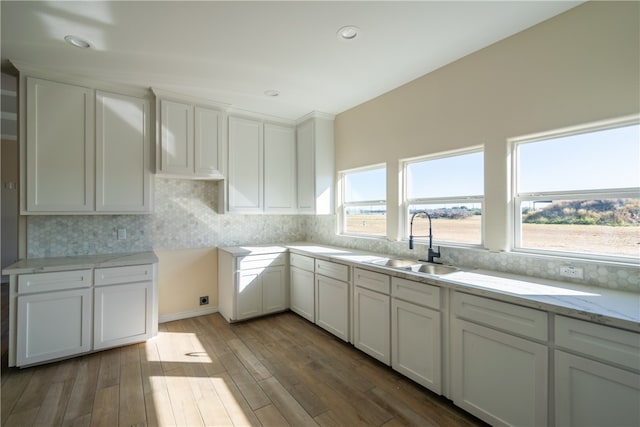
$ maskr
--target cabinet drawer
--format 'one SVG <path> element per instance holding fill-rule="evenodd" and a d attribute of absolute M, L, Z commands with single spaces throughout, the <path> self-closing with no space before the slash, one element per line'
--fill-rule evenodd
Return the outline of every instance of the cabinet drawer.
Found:
<path fill-rule="evenodd" d="M 456 316 L 465 319 L 509 332 L 544 341 L 547 340 L 548 335 L 547 330 L 548 321 L 546 312 L 541 311 L 520 306 L 462 293 L 455 292 L 453 296 L 453 309 Z"/>
<path fill-rule="evenodd" d="M 640 370 L 640 334 L 620 329 L 562 316 L 555 316 L 555 339 L 558 346 L 606 361 L 619 364 L 635 370 Z"/>
<path fill-rule="evenodd" d="M 390 294 L 390 277 L 384 274 L 356 268 L 354 271 L 354 285 L 363 288 L 386 294 Z"/>
<path fill-rule="evenodd" d="M 316 260 L 316 268 L 315 272 L 319 274 L 339 280 L 344 281 L 349 281 L 349 267 L 345 265 L 340 264 L 322 260 Z"/>
<path fill-rule="evenodd" d="M 18 293 L 22 294 L 53 291 L 87 287 L 91 286 L 91 269 L 78 270 L 43 273 L 25 274 L 18 276 Z"/>
<path fill-rule="evenodd" d="M 301 269 L 313 272 L 315 263 L 314 258 L 307 256 L 297 254 L 293 253 L 290 253 L 290 266 L 301 268 Z"/>
<path fill-rule="evenodd" d="M 115 284 L 148 281 L 152 281 L 153 277 L 153 265 L 135 265 L 133 266 L 116 267 L 106 268 L 97 268 L 94 273 L 94 282 L 96 286 Z"/>
<path fill-rule="evenodd" d="M 433 308 L 440 309 L 441 305 L 440 300 L 440 289 L 439 287 L 422 283 L 394 277 L 391 281 L 391 290 L 393 297 L 417 304 Z"/>
<path fill-rule="evenodd" d="M 257 268 L 263 268 L 271 266 L 284 265 L 286 264 L 285 255 L 284 253 L 272 253 L 274 254 L 269 254 L 251 255 L 239 258 L 238 264 L 238 268 L 241 270 Z"/>

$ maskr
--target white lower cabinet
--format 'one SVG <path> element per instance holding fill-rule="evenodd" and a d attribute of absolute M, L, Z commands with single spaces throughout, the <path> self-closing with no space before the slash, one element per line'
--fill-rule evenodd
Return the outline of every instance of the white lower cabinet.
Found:
<path fill-rule="evenodd" d="M 301 268 L 291 266 L 290 271 L 290 309 L 311 322 L 315 322 L 315 309 L 314 280 L 314 275 L 313 271 L 308 271 Z"/>
<path fill-rule="evenodd" d="M 289 305 L 288 294 L 288 280 L 286 254 L 280 252 L 241 256 L 219 249 L 218 254 L 218 289 L 219 311 L 226 320 L 230 322 L 252 318 L 262 315 L 286 310 Z"/>
<path fill-rule="evenodd" d="M 86 288 L 69 290 L 26 295 L 18 297 L 18 319 L 16 365 L 23 366 L 66 357 L 91 351 L 91 288 Z"/>
<path fill-rule="evenodd" d="M 12 275 L 10 286 L 9 366 L 27 366 L 72 356 L 92 351 L 146 340 L 157 334 L 157 303 L 155 289 L 155 264 L 128 266 Z M 15 318 L 10 314 L 16 309 Z"/>
<path fill-rule="evenodd" d="M 243 270 L 239 272 L 239 283 L 237 299 L 237 315 L 235 320 L 242 320 L 261 315 L 286 310 L 286 287 L 285 270 L 284 266 L 275 266 L 259 269 Z"/>
<path fill-rule="evenodd" d="M 440 304 L 440 288 L 430 285 L 392 277 L 391 329 L 392 347 L 392 368 L 438 394 L 442 394 L 442 342 L 441 321 Z"/>
<path fill-rule="evenodd" d="M 316 272 L 315 278 L 316 284 L 315 288 L 316 294 L 315 302 L 316 304 L 316 324 L 326 330 L 343 340 L 348 342 L 350 337 L 349 330 L 349 316 L 350 312 L 349 299 L 350 288 L 349 277 L 349 267 L 341 264 L 320 260 L 316 260 L 316 264 L 315 268 Z"/>
<path fill-rule="evenodd" d="M 554 351 L 555 377 L 555 426 L 640 426 L 640 334 L 628 331 L 556 315 L 555 324 L 556 346 L 562 349 Z"/>
<path fill-rule="evenodd" d="M 151 312 L 152 282 L 142 282 L 95 287 L 94 296 L 94 349 L 101 349 L 143 341 L 151 337 Z"/>
<path fill-rule="evenodd" d="M 386 275 L 366 270 L 355 268 L 354 273 L 354 301 L 353 305 L 354 313 L 354 334 L 353 341 L 355 347 L 386 364 L 391 365 L 391 348 L 390 291 L 390 278 Z"/>
<path fill-rule="evenodd" d="M 528 426 L 542 426 L 548 424 L 547 410 L 548 388 L 548 349 L 546 345 L 510 334 L 511 329 L 520 330 L 520 324 L 535 325 L 533 329 L 546 332 L 546 322 L 539 322 L 538 315 L 546 313 L 505 303 L 455 292 L 453 300 L 454 315 L 451 333 L 451 347 L 452 396 L 455 404 L 487 422 L 493 425 Z M 488 324 L 495 322 L 504 332 L 474 323 L 475 313 Z M 459 317 L 468 315 L 469 322 Z"/>

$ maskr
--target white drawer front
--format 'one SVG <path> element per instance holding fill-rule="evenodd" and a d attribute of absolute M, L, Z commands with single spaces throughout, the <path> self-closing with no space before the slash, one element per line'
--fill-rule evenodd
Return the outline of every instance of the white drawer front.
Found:
<path fill-rule="evenodd" d="M 345 265 L 327 261 L 321 260 L 316 260 L 316 268 L 315 272 L 319 274 L 339 280 L 344 281 L 349 281 L 349 267 Z"/>
<path fill-rule="evenodd" d="M 286 254 L 282 253 L 275 253 L 271 254 L 251 255 L 239 258 L 239 264 L 238 266 L 240 270 L 252 269 L 257 268 L 263 268 L 271 266 L 284 265 L 286 264 Z"/>
<path fill-rule="evenodd" d="M 354 285 L 363 288 L 386 294 L 390 294 L 390 277 L 384 274 L 356 268 L 354 271 Z"/>
<path fill-rule="evenodd" d="M 296 267 L 305 270 L 313 272 L 314 270 L 315 262 L 314 258 L 307 256 L 297 254 L 293 253 L 290 253 L 290 266 Z"/>
<path fill-rule="evenodd" d="M 137 265 L 120 267 L 100 268 L 96 268 L 95 273 L 94 282 L 96 286 L 113 284 L 128 283 L 147 281 L 152 281 L 153 277 L 153 265 L 149 264 L 150 265 Z"/>
<path fill-rule="evenodd" d="M 539 340 L 546 341 L 548 336 L 548 326 L 547 313 L 542 311 L 520 306 L 462 293 L 455 292 L 453 298 L 453 309 L 456 316 L 461 318 L 480 323 L 499 329 Z"/>
<path fill-rule="evenodd" d="M 640 371 L 640 334 L 589 322 L 557 315 L 555 321 L 555 341 L 558 346 L 594 357 L 602 360 L 619 364 Z"/>
<path fill-rule="evenodd" d="M 18 293 L 22 294 L 42 292 L 80 288 L 91 286 L 92 280 L 92 269 L 85 269 L 83 270 L 77 270 L 43 273 L 25 274 L 18 276 Z"/>
<path fill-rule="evenodd" d="M 407 301 L 412 303 L 437 309 L 441 309 L 440 291 L 439 287 L 422 283 L 394 277 L 391 282 L 392 292 L 393 297 Z"/>

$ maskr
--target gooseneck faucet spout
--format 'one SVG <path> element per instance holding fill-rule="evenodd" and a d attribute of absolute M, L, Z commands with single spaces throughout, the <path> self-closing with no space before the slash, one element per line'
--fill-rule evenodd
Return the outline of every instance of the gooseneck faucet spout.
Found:
<path fill-rule="evenodd" d="M 419 260 L 424 261 L 431 263 L 435 263 L 434 258 L 438 258 L 441 256 L 440 251 L 440 247 L 438 247 L 438 251 L 434 251 L 432 245 L 433 238 L 432 227 L 432 219 L 430 215 L 425 211 L 418 211 L 411 216 L 410 225 L 409 245 L 409 249 L 413 250 L 414 246 L 413 241 L 414 237 L 429 237 L 429 241 L 428 252 L 427 260 Z M 427 236 L 413 236 L 413 224 L 414 218 L 418 215 L 426 216 L 428 220 L 429 224 L 429 229 L 428 227 L 429 235 Z"/>

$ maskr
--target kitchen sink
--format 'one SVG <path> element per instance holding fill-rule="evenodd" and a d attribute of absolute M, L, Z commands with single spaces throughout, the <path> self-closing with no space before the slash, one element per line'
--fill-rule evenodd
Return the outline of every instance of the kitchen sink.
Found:
<path fill-rule="evenodd" d="M 412 271 L 422 273 L 434 275 L 443 275 L 458 271 L 458 268 L 451 266 L 442 265 L 438 264 L 432 264 L 420 263 L 422 264 L 411 265 L 410 268 Z"/>
<path fill-rule="evenodd" d="M 456 267 L 439 264 L 433 264 L 420 262 L 415 260 L 405 259 L 392 259 L 386 258 L 377 260 L 371 261 L 372 264 L 388 267 L 396 269 L 432 275 L 443 275 L 458 271 Z"/>
<path fill-rule="evenodd" d="M 371 262 L 375 264 L 389 267 L 406 269 L 408 267 L 415 266 L 419 264 L 416 260 L 400 259 L 383 259 L 381 260 L 376 260 Z"/>

